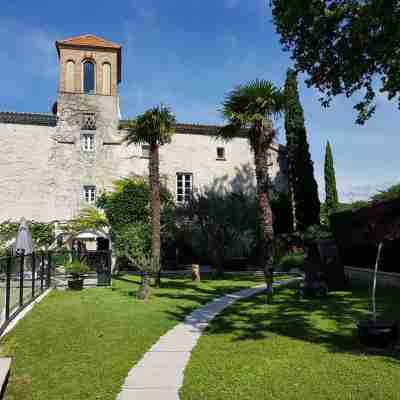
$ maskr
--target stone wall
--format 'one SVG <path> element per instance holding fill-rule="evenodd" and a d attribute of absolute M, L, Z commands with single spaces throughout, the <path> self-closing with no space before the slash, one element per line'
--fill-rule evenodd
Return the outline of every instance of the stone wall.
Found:
<path fill-rule="evenodd" d="M 360 268 L 352 267 L 345 266 L 345 273 L 348 278 L 352 281 L 357 282 L 362 282 L 370 284 L 372 288 L 372 283 L 374 272 L 373 270 L 369 269 Z M 377 286 L 383 286 L 400 287 L 400 274 L 396 273 L 381 272 L 377 271 Z"/>
<path fill-rule="evenodd" d="M 213 188 L 217 190 L 242 190 L 254 192 L 256 183 L 254 165 L 254 158 L 246 138 L 239 138 L 227 143 L 215 140 L 212 136 L 192 134 L 175 134 L 171 143 L 160 147 L 160 172 L 172 193 L 176 194 L 176 173 L 193 173 L 193 185 L 195 190 L 200 190 L 205 187 Z M 120 155 L 119 175 L 127 176 L 133 173 L 143 175 L 148 175 L 148 159 L 142 158 L 142 149 L 137 146 L 126 147 L 123 143 L 120 147 Z M 287 186 L 284 157 L 277 145 L 270 150 L 271 170 L 271 179 L 278 190 L 285 190 Z M 217 159 L 217 147 L 225 147 L 225 160 Z M 120 132 L 121 137 L 125 134 L 124 130 Z"/>
<path fill-rule="evenodd" d="M 0 124 L 0 220 L 19 220 L 22 216 L 39 221 L 67 220 L 75 216 L 80 209 L 86 205 L 83 196 L 83 186 L 88 185 L 96 186 L 98 194 L 107 190 L 112 190 L 114 180 L 134 174 L 148 175 L 148 159 L 142 157 L 142 148 L 137 146 L 128 147 L 121 143 L 125 131 L 118 131 L 117 107 L 117 97 L 73 94 L 60 94 L 59 109 L 59 121 L 56 127 L 15 124 Z M 211 136 L 203 134 L 188 134 L 176 133 L 171 143 L 162 147 L 160 153 L 160 171 L 170 190 L 175 194 L 176 190 L 176 174 L 180 172 L 193 174 L 194 190 L 200 190 L 206 186 L 219 190 L 232 190 L 243 189 L 249 191 L 255 191 L 255 181 L 253 156 L 245 138 L 238 138 L 229 143 L 218 142 Z M 81 146 L 81 134 L 82 112 L 91 111 L 96 113 L 95 149 L 93 153 L 83 152 Z M 283 163 L 284 157 L 277 145 L 270 152 L 272 180 L 281 191 L 287 186 Z M 217 160 L 217 147 L 225 147 L 225 160 Z"/>
<path fill-rule="evenodd" d="M 52 143 L 51 138 L 55 131 L 55 127 L 8 124 L 0 124 L 0 222 L 8 219 L 19 220 L 22 216 L 39 221 L 46 221 L 54 219 L 55 211 L 51 200 L 55 191 L 55 182 L 53 173 L 48 169 L 48 159 Z"/>

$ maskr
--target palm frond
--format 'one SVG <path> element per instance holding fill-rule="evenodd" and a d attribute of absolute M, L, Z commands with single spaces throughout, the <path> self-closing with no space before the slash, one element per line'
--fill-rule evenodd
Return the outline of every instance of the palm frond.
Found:
<path fill-rule="evenodd" d="M 219 129 L 215 137 L 215 139 L 220 140 L 227 142 L 237 137 L 242 129 L 242 125 L 239 123 L 231 123 Z"/>
<path fill-rule="evenodd" d="M 226 98 L 223 104 L 223 116 L 230 121 L 235 121 L 240 120 L 242 125 L 251 124 L 257 119 L 270 119 L 278 115 L 283 111 L 285 102 L 282 92 L 269 81 L 256 79 L 244 85 L 239 85 L 227 94 Z"/>
<path fill-rule="evenodd" d="M 138 116 L 136 119 L 128 121 L 127 126 L 127 132 L 123 141 L 127 143 L 127 145 L 156 144 L 162 145 L 170 142 L 174 131 L 174 126 L 176 122 L 175 117 L 167 106 L 160 105 L 148 110 L 143 114 Z"/>

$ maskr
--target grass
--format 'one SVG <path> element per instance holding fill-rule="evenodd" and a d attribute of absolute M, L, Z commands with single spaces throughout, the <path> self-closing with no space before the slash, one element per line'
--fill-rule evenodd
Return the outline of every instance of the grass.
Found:
<path fill-rule="evenodd" d="M 13 357 L 12 370 L 6 395 L 6 400 L 115 400 L 128 371 L 158 339 L 164 333 L 182 320 L 191 311 L 214 297 L 255 285 L 262 282 L 249 277 L 231 278 L 223 280 L 205 280 L 197 286 L 184 279 L 163 279 L 163 288 L 152 291 L 152 299 L 147 303 L 140 302 L 134 297 L 138 286 L 138 277 L 129 276 L 122 280 L 114 280 L 112 288 L 100 288 L 86 289 L 81 292 L 62 291 L 56 290 L 51 293 L 29 313 L 1 343 L 3 355 Z"/>
<path fill-rule="evenodd" d="M 295 288 L 281 288 L 276 290 L 273 305 L 265 304 L 265 295 L 260 295 L 236 303 L 214 320 L 195 348 L 185 374 L 184 384 L 181 393 L 181 400 L 281 400 L 311 399 L 316 400 L 348 400 L 352 399 L 389 400 L 400 399 L 400 355 L 394 351 L 384 353 L 368 352 L 359 345 L 356 334 L 356 320 L 368 317 L 368 290 L 356 287 L 352 292 L 332 292 L 326 300 L 310 300 L 298 299 Z M 378 290 L 380 307 L 384 317 L 400 319 L 400 293 L 393 289 Z"/>

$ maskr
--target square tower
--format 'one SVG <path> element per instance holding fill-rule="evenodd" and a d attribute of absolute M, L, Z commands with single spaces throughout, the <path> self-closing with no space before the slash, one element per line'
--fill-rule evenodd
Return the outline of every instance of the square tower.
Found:
<path fill-rule="evenodd" d="M 59 77 L 59 93 L 65 93 L 92 94 L 97 95 L 114 96 L 118 96 L 118 85 L 121 81 L 121 46 L 93 35 L 85 35 L 58 41 L 56 44 L 60 62 Z"/>
<path fill-rule="evenodd" d="M 112 185 L 117 170 L 114 146 L 122 140 L 118 133 L 120 116 L 119 107 L 118 85 L 121 80 L 121 46 L 93 35 L 84 35 L 55 42 L 59 57 L 59 85 L 57 107 L 57 125 L 53 135 L 53 144 L 50 156 L 50 167 L 55 172 L 54 185 L 56 214 L 68 219 L 73 218 L 83 207 L 94 204 L 97 195 Z"/>

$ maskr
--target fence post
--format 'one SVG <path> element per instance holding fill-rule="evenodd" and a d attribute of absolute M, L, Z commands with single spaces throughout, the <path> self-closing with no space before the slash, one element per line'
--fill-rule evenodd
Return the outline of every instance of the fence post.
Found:
<path fill-rule="evenodd" d="M 36 282 L 35 278 L 36 272 L 36 257 L 34 251 L 31 256 L 32 256 L 32 299 L 34 299 L 35 295 L 35 288 Z"/>
<path fill-rule="evenodd" d="M 19 282 L 20 286 L 19 297 L 19 304 L 21 308 L 23 305 L 23 292 L 24 286 L 23 288 L 24 282 L 24 268 L 25 256 L 24 251 L 23 249 L 20 253 L 20 273 Z"/>
<path fill-rule="evenodd" d="M 40 281 L 41 292 L 43 292 L 44 284 L 44 270 L 45 256 L 42 250 L 41 257 L 41 262 L 40 271 L 41 283 Z"/>
<path fill-rule="evenodd" d="M 7 261 L 6 272 L 6 289 L 5 310 L 5 320 L 8 321 L 10 316 L 10 304 L 11 284 L 11 270 L 12 258 L 13 257 L 9 256 Z"/>
<path fill-rule="evenodd" d="M 52 260 L 51 253 L 49 250 L 48 255 L 48 261 L 47 272 L 46 283 L 46 287 L 49 288 L 51 283 L 51 274 Z"/>

